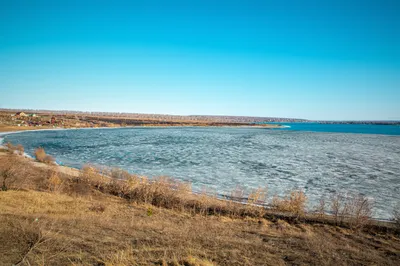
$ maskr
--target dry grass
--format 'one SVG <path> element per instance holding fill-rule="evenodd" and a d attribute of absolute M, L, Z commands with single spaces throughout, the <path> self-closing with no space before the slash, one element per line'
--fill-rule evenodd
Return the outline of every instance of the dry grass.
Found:
<path fill-rule="evenodd" d="M 271 211 L 256 205 L 266 198 L 266 190 L 255 190 L 249 195 L 246 205 L 231 201 L 225 201 L 209 196 L 192 194 L 190 185 L 163 177 L 151 180 L 114 169 L 97 169 L 90 165 L 82 169 L 80 176 L 66 176 L 57 171 L 57 166 L 34 163 L 14 154 L 0 156 L 0 177 L 9 176 L 6 183 L 8 191 L 0 192 L 0 257 L 5 265 L 11 265 L 19 262 L 23 265 L 287 265 L 395 265 L 400 263 L 400 238 L 394 234 L 352 230 L 322 224 L 292 223 L 288 220 L 263 218 L 265 213 Z M 279 209 L 303 216 L 306 199 L 302 192 L 295 192 L 275 202 Z M 338 201 L 340 214 L 346 204 L 346 212 L 364 217 L 367 209 L 364 199 L 360 198 L 347 204 Z"/>
<path fill-rule="evenodd" d="M 244 218 L 231 218 L 220 216 L 191 215 L 185 212 L 175 211 L 144 204 L 129 204 L 120 198 L 103 194 L 80 197 L 33 191 L 8 191 L 0 193 L 0 257 L 10 265 L 19 261 L 25 257 L 25 265 L 83 265 L 284 265 L 288 264 L 307 265 L 358 265 L 362 264 L 395 265 L 399 262 L 400 240 L 393 235 L 372 235 L 361 232 L 355 234 L 351 231 L 326 225 L 291 224 L 281 220 L 274 222 L 262 219 Z M 153 211 L 152 215 L 147 215 L 150 207 Z M 103 208 L 98 212 L 99 203 Z"/>

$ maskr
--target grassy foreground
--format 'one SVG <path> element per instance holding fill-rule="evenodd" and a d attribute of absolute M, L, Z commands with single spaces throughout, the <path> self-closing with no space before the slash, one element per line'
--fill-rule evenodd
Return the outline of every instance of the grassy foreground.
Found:
<path fill-rule="evenodd" d="M 0 265 L 400 265 L 400 237 L 397 231 L 356 224 L 351 222 L 335 225 L 328 219 L 308 219 L 302 211 L 301 203 L 291 202 L 291 214 L 284 215 L 259 207 L 220 200 L 203 195 L 193 195 L 186 184 L 164 178 L 151 182 L 141 177 L 137 177 L 120 170 L 113 170 L 105 173 L 86 166 L 82 171 L 36 162 L 4 150 L 0 152 L 0 181 L 4 191 L 0 191 Z M 281 200 L 282 207 L 287 201 Z"/>

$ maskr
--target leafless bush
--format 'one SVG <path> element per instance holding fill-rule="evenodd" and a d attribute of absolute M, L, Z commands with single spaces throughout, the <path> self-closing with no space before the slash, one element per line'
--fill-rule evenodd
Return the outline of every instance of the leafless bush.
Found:
<path fill-rule="evenodd" d="M 342 193 L 336 193 L 331 196 L 330 208 L 331 206 L 331 212 L 333 216 L 335 221 L 338 225 L 343 223 L 344 219 L 349 215 L 349 211 L 348 196 Z"/>
<path fill-rule="evenodd" d="M 9 142 L 7 143 L 6 144 L 7 150 L 11 153 L 17 153 L 19 155 L 23 155 L 24 153 L 24 147 L 20 144 L 16 145 L 16 146 Z"/>
<path fill-rule="evenodd" d="M 19 155 L 23 155 L 24 153 L 24 147 L 20 144 L 19 143 L 16 147 L 17 152 Z"/>
<path fill-rule="evenodd" d="M 236 186 L 236 188 L 231 192 L 231 196 L 230 197 L 232 200 L 240 202 L 244 200 L 244 189 L 242 187 L 238 186 Z"/>
<path fill-rule="evenodd" d="M 393 215 L 392 219 L 395 223 L 398 228 L 400 228 L 400 204 L 397 204 L 393 211 Z"/>
<path fill-rule="evenodd" d="M 324 198 L 321 198 L 319 201 L 319 203 L 316 209 L 316 214 L 320 217 L 324 217 L 326 213 L 326 202 Z"/>
<path fill-rule="evenodd" d="M 80 178 L 82 182 L 85 182 L 89 184 L 99 190 L 103 191 L 110 181 L 110 179 L 105 176 L 100 169 L 97 168 L 93 166 L 87 165 L 85 165 L 82 169 L 80 173 Z"/>
<path fill-rule="evenodd" d="M 37 148 L 34 152 L 34 153 L 36 160 L 41 161 L 39 162 L 44 162 L 46 155 L 45 150 L 42 148 L 41 147 Z"/>
<path fill-rule="evenodd" d="M 181 196 L 176 189 L 180 186 L 180 182 L 170 179 L 166 177 L 160 177 L 152 181 L 144 180 L 138 183 L 140 184 L 132 189 L 126 194 L 129 199 L 134 201 L 148 203 L 155 205 L 155 206 L 171 208 L 180 207 L 181 203 Z M 180 191 L 182 194 L 183 190 Z"/>
<path fill-rule="evenodd" d="M 11 188 L 15 188 L 15 184 L 18 183 L 18 179 L 20 179 L 20 175 L 23 170 L 23 166 L 20 162 L 15 154 L 10 154 L 7 156 L 1 157 L 0 163 L 1 163 L 0 171 L 1 183 L 1 190 L 5 191 Z"/>
<path fill-rule="evenodd" d="M 249 194 L 247 202 L 248 204 L 252 204 L 261 205 L 265 204 L 265 203 L 267 199 L 267 192 L 268 192 L 267 188 L 259 188 L 255 190 L 254 190 Z"/>
<path fill-rule="evenodd" d="M 3 190 L 12 189 L 14 190 L 23 189 L 49 190 L 49 179 L 55 170 L 50 170 L 45 168 L 33 167 L 32 166 L 29 161 L 27 161 L 22 157 L 15 154 L 9 154 L 4 156 L 0 156 L 0 185 Z"/>
<path fill-rule="evenodd" d="M 46 155 L 44 161 L 42 162 L 49 164 L 54 164 L 55 162 L 55 161 L 54 157 L 50 156 L 51 155 Z"/>
<path fill-rule="evenodd" d="M 292 191 L 289 196 L 287 196 L 282 199 L 275 196 L 274 197 L 272 201 L 272 207 L 277 210 L 280 211 L 293 213 L 297 215 L 303 215 L 305 212 L 305 204 L 307 200 L 307 198 L 303 192 L 301 191 Z"/>
<path fill-rule="evenodd" d="M 331 201 L 331 211 L 336 223 L 340 225 L 347 221 L 350 227 L 354 229 L 359 229 L 365 226 L 369 221 L 372 211 L 372 205 L 369 199 L 364 196 L 360 195 L 345 194 L 337 193 L 332 196 Z"/>
<path fill-rule="evenodd" d="M 361 195 L 357 195 L 357 196 L 351 198 L 349 202 L 349 212 L 350 216 L 349 221 L 351 227 L 355 229 L 360 229 L 362 228 L 369 223 L 370 218 L 372 214 L 372 204 L 370 200 L 366 197 Z"/>
<path fill-rule="evenodd" d="M 112 169 L 107 172 L 109 172 L 108 176 L 115 179 L 120 179 L 127 180 L 131 175 L 130 173 L 124 170 L 117 168 L 112 168 Z"/>
<path fill-rule="evenodd" d="M 16 145 L 15 147 L 12 143 L 8 142 L 7 142 L 5 146 L 6 146 L 7 150 L 11 153 L 14 153 L 16 150 Z"/>
<path fill-rule="evenodd" d="M 55 160 L 52 156 L 46 154 L 44 148 L 38 147 L 34 152 L 35 157 L 37 161 L 49 164 L 54 164 Z"/>

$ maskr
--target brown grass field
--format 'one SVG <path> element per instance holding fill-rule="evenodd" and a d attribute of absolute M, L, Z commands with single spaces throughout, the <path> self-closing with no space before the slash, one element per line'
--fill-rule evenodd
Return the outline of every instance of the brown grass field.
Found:
<path fill-rule="evenodd" d="M 368 220 L 369 205 L 359 199 L 342 203 L 339 196 L 331 205 L 337 207 L 336 216 L 327 216 L 322 212 L 318 215 L 308 215 L 304 207 L 306 196 L 296 191 L 284 198 L 274 198 L 270 208 L 238 203 L 230 200 L 222 200 L 206 195 L 191 194 L 190 185 L 162 177 L 154 181 L 116 169 L 98 169 L 88 166 L 80 170 L 57 166 L 50 162 L 43 163 L 18 155 L 18 148 L 13 151 L 2 149 L 0 155 L 0 265 L 298 265 L 400 265 L 400 236 L 395 224 L 382 224 Z M 247 203 L 257 203 L 265 196 L 262 190 L 252 192 Z"/>
<path fill-rule="evenodd" d="M 139 126 L 154 127 L 180 127 L 184 126 L 197 127 L 220 127 L 224 126 L 237 127 L 249 127 L 276 128 L 280 126 L 276 124 L 255 124 L 251 122 L 223 121 L 217 119 L 211 120 L 200 120 L 189 117 L 177 117 L 162 115 L 144 115 L 146 114 L 131 116 L 128 115 L 122 116 L 116 113 L 107 115 L 97 115 L 77 113 L 73 114 L 61 114 L 58 111 L 41 113 L 27 112 L 24 116 L 20 116 L 14 111 L 0 109 L 0 132 L 18 131 L 44 129 L 65 128 L 87 128 L 110 127 L 135 127 Z M 36 116 L 28 116 L 34 114 Z"/>

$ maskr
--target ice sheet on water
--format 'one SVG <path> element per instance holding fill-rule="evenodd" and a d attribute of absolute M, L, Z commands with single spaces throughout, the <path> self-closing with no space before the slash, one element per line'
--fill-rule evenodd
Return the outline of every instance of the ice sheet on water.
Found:
<path fill-rule="evenodd" d="M 29 132 L 6 136 L 7 140 L 23 144 L 27 152 L 31 154 L 36 147 L 42 146 L 59 161 L 66 165 L 79 167 L 86 163 L 91 163 L 121 167 L 135 173 L 151 176 L 165 175 L 192 182 L 193 188 L 199 191 L 206 187 L 221 193 L 229 194 L 238 185 L 245 189 L 268 187 L 270 197 L 275 194 L 282 195 L 293 189 L 303 189 L 308 196 L 310 205 L 316 204 L 322 196 L 329 197 L 333 192 L 343 191 L 363 194 L 375 200 L 375 217 L 389 218 L 391 210 L 400 199 L 400 136 L 336 133 L 322 133 L 294 131 L 279 131 L 251 128 L 133 128 L 131 129 L 111 129 Z"/>

